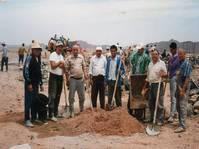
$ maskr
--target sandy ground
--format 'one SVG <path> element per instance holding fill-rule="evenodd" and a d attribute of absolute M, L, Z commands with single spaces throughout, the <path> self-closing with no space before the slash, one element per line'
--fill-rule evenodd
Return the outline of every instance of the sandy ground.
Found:
<path fill-rule="evenodd" d="M 23 126 L 23 97 L 24 99 L 23 81 L 21 81 L 22 73 L 16 65 L 9 65 L 9 72 L 0 72 L 0 149 L 5 149 L 15 145 L 29 143 L 33 149 L 64 149 L 64 148 L 68 149 L 73 148 L 90 149 L 103 149 L 101 148 L 110 149 L 114 148 L 119 149 L 132 149 L 130 148 L 143 149 L 149 148 L 158 149 L 166 149 L 170 148 L 171 149 L 175 148 L 180 149 L 198 149 L 199 141 L 198 135 L 199 133 L 199 116 L 188 118 L 187 122 L 188 128 L 186 132 L 181 134 L 176 134 L 172 131 L 176 128 L 178 123 L 177 121 L 173 124 L 165 124 L 161 129 L 161 133 L 159 136 L 153 137 L 148 136 L 146 133 L 139 133 L 133 134 L 129 136 L 104 136 L 99 134 L 93 133 L 88 133 L 80 134 L 73 136 L 60 136 L 40 137 L 38 132 L 34 132 L 33 129 L 29 129 Z M 168 86 L 167 91 L 165 97 L 165 106 L 168 113 L 169 110 L 169 99 Z M 10 53 L 10 61 L 16 61 L 15 54 L 16 53 Z M 87 94 L 86 97 L 86 107 L 90 107 L 90 101 Z M 126 94 L 123 99 L 124 104 L 122 105 L 125 107 L 127 98 Z M 61 105 L 64 105 L 64 95 L 62 95 L 61 100 Z M 78 100 L 76 100 L 76 112 L 78 112 Z M 47 92 L 47 86 L 45 86 L 45 95 Z M 146 123 L 142 125 L 146 128 Z M 42 126 L 44 129 L 46 127 Z"/>

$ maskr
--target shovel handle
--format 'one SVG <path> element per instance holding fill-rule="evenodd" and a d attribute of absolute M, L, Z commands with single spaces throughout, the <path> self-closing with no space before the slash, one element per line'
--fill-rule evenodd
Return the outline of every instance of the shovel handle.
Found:
<path fill-rule="evenodd" d="M 155 108 L 153 120 L 153 124 L 157 123 L 156 122 L 156 118 L 158 105 L 159 102 L 160 90 L 162 79 L 161 77 L 158 84 L 158 87 L 156 99 Z"/>

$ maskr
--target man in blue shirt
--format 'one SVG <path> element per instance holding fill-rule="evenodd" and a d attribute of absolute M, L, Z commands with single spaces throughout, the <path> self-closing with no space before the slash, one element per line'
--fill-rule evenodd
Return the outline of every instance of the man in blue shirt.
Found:
<path fill-rule="evenodd" d="M 187 108 L 188 100 L 187 98 L 190 86 L 190 79 L 192 71 L 192 68 L 188 60 L 186 60 L 186 53 L 183 49 L 179 49 L 178 51 L 178 55 L 180 64 L 179 70 L 176 72 L 177 80 L 177 84 L 176 101 L 177 101 L 176 104 L 179 117 L 179 128 L 176 129 L 175 132 L 176 133 L 184 132 L 186 128 L 185 121 L 187 113 Z"/>
<path fill-rule="evenodd" d="M 112 99 L 114 91 L 115 85 L 117 78 L 118 72 L 119 74 L 118 82 L 115 95 L 116 105 L 118 107 L 122 106 L 121 96 L 121 92 L 122 78 L 121 76 L 124 76 L 125 72 L 123 64 L 121 59 L 119 55 L 115 54 L 117 53 L 117 46 L 113 45 L 110 47 L 111 55 L 112 56 L 107 59 L 106 76 L 105 76 L 108 86 L 108 104 L 110 108 L 112 105 Z"/>
<path fill-rule="evenodd" d="M 8 71 L 8 48 L 7 48 L 5 43 L 2 43 L 3 48 L 2 49 L 2 54 L 1 67 L 1 71 L 3 71 L 4 64 L 6 67 L 6 71 Z"/>

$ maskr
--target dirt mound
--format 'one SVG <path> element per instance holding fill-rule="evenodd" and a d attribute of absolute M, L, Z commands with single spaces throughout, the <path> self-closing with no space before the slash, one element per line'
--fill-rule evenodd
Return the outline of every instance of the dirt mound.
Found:
<path fill-rule="evenodd" d="M 122 108 L 119 108 L 112 111 L 108 111 L 100 110 L 92 111 L 89 109 L 85 110 L 84 112 L 72 119 L 65 119 L 61 120 L 56 123 L 51 122 L 47 125 L 38 126 L 32 129 L 34 131 L 38 132 L 40 137 L 45 137 L 57 135 L 71 136 L 75 135 L 79 135 L 85 133 L 96 133 L 104 135 L 113 135 L 128 136 L 134 133 L 140 132 L 144 131 L 143 127 L 138 121 L 128 114 L 126 110 Z"/>

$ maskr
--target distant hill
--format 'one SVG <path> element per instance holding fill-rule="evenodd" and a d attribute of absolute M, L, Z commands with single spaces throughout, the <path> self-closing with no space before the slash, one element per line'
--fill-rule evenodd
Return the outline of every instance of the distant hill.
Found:
<path fill-rule="evenodd" d="M 166 49 L 168 53 L 169 50 L 169 46 L 171 42 L 176 42 L 179 48 L 183 48 L 184 49 L 189 53 L 195 53 L 199 54 L 199 42 L 186 41 L 182 42 L 177 41 L 177 40 L 172 39 L 168 41 L 163 41 L 151 43 L 147 44 L 149 45 L 149 47 L 156 45 L 157 49 L 161 51 L 164 51 L 162 50 Z"/>
<path fill-rule="evenodd" d="M 169 51 L 169 46 L 171 42 L 176 42 L 179 48 L 183 48 L 184 49 L 189 53 L 194 53 L 199 54 L 199 42 L 186 41 L 182 42 L 177 41 L 177 40 L 172 39 L 168 41 L 162 41 L 158 42 L 148 43 L 149 47 L 155 46 L 156 44 L 157 49 L 161 51 L 161 52 L 165 49 L 166 49 L 168 53 Z M 91 44 L 85 41 L 81 40 L 77 40 L 77 43 L 80 44 L 81 47 L 87 50 L 96 50 L 94 49 L 98 46 L 101 46 L 104 50 L 108 47 L 110 47 L 110 45 L 97 45 Z M 8 48 L 13 49 L 17 49 L 22 45 L 8 45 Z M 42 48 L 45 48 L 46 46 L 45 44 L 41 44 Z"/>
<path fill-rule="evenodd" d="M 98 46 L 100 46 L 104 49 L 102 50 L 106 50 L 107 47 L 109 47 L 109 45 L 96 45 L 87 43 L 86 41 L 78 40 L 77 43 L 80 44 L 81 47 L 88 50 L 96 50 L 94 49 Z"/>

